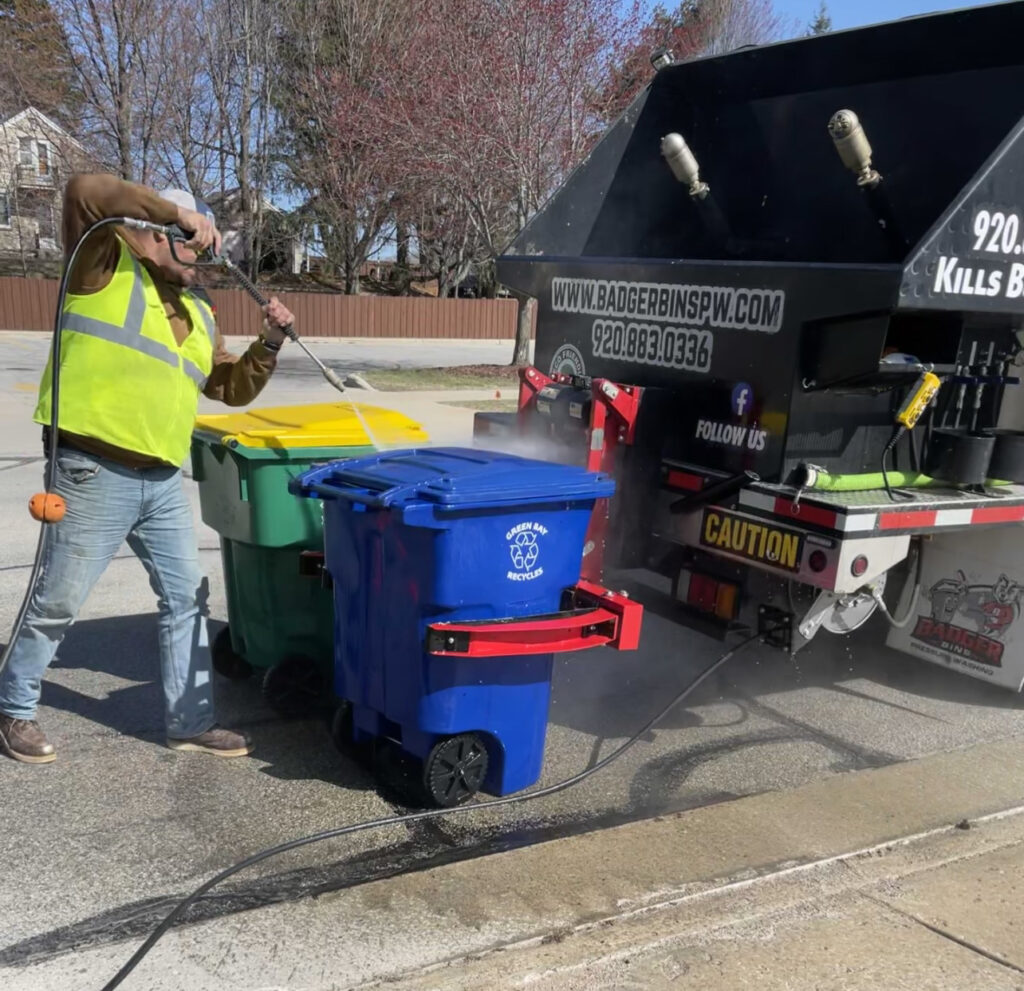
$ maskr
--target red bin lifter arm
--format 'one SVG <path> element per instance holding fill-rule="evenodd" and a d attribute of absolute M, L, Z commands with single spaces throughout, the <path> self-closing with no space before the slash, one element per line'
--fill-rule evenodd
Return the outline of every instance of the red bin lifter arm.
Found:
<path fill-rule="evenodd" d="M 582 579 L 576 586 L 567 590 L 564 603 L 568 608 L 554 615 L 495 620 L 437 623 L 427 627 L 426 652 L 431 655 L 487 658 L 569 652 L 599 646 L 608 646 L 620 650 L 634 650 L 638 647 L 644 607 L 624 595 L 615 593 Z"/>

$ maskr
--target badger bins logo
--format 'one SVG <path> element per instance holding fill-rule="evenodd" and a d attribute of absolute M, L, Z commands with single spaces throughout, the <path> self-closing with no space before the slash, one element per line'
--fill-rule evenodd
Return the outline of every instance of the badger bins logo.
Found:
<path fill-rule="evenodd" d="M 542 541 L 549 531 L 543 524 L 533 521 L 521 523 L 511 528 L 505 535 L 512 566 L 507 572 L 506 577 L 509 581 L 520 582 L 528 582 L 539 578 L 544 572 L 541 561 L 542 553 Z"/>
<path fill-rule="evenodd" d="M 927 593 L 931 608 L 930 615 L 920 615 L 910 637 L 918 642 L 967 661 L 993 668 L 1002 667 L 1006 637 L 1019 619 L 1024 586 L 1003 574 L 992 584 L 970 584 L 963 570 L 958 570 L 955 577 L 942 579 L 934 584 Z"/>

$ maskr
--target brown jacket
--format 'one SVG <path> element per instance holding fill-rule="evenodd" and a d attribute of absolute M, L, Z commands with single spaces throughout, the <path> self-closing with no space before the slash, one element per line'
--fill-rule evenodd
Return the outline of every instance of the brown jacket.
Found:
<path fill-rule="evenodd" d="M 97 220 L 112 216 L 128 216 L 163 224 L 175 223 L 178 208 L 148 188 L 104 174 L 88 175 L 80 174 L 72 177 L 66 185 L 63 213 L 63 242 L 68 253 L 84 231 Z M 276 355 L 256 341 L 240 356 L 228 352 L 219 333 L 216 338 L 213 369 L 203 389 L 204 396 L 231 406 L 243 406 L 253 401 L 264 387 L 275 367 Z M 81 249 L 69 282 L 69 293 L 87 294 L 101 290 L 108 284 L 116 268 L 119 256 L 118 233 L 131 247 L 136 236 L 134 232 L 108 226 L 93 234 Z M 63 442 L 133 468 L 154 466 L 161 463 L 144 455 L 111 446 L 100 441 L 61 431 L 60 438 Z M 173 333 L 180 345 L 192 330 L 187 313 L 179 298 L 180 290 L 166 282 L 159 272 L 150 267 Z M 254 312 L 254 326 L 260 327 L 258 314 Z"/>

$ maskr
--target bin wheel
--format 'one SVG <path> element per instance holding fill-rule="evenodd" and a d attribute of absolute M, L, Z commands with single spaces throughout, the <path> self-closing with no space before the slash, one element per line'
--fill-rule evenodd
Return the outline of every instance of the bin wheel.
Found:
<path fill-rule="evenodd" d="M 483 738 L 474 732 L 444 738 L 432 747 L 423 765 L 422 781 L 426 796 L 430 802 L 439 807 L 454 807 L 472 799 L 483 783 L 488 769 L 488 751 Z"/>
<path fill-rule="evenodd" d="M 344 757 L 353 761 L 367 771 L 372 768 L 376 750 L 377 741 L 373 739 L 366 739 L 356 742 L 353 737 L 354 721 L 353 705 L 347 700 L 342 700 L 334 710 L 331 721 L 330 730 L 332 740 L 338 752 Z"/>
<path fill-rule="evenodd" d="M 341 700 L 334 711 L 331 722 L 330 731 L 332 740 L 337 750 L 344 754 L 350 753 L 353 748 L 353 714 L 351 702 L 345 700 Z"/>
<path fill-rule="evenodd" d="M 295 654 L 287 656 L 280 662 L 267 670 L 263 682 L 263 694 L 268 703 L 283 716 L 290 717 L 308 716 L 323 704 L 326 685 L 323 673 L 318 663 L 308 656 Z"/>
<path fill-rule="evenodd" d="M 240 655 L 235 652 L 232 646 L 230 628 L 226 625 L 217 634 L 211 646 L 212 666 L 217 673 L 230 680 L 243 680 L 251 676 L 253 670 L 251 665 Z"/>

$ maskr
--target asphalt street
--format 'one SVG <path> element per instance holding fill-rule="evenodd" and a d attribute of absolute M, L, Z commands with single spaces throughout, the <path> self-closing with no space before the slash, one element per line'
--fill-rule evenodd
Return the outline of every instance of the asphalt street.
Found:
<path fill-rule="evenodd" d="M 252 732 L 258 748 L 249 760 L 225 761 L 169 752 L 162 744 L 155 605 L 144 571 L 125 548 L 98 585 L 47 676 L 39 718 L 59 750 L 57 763 L 40 768 L 0 760 L 0 972 L 19 976 L 18 988 L 32 989 L 31 966 L 144 936 L 180 896 L 217 871 L 262 848 L 337 825 L 388 815 L 402 808 L 364 770 L 334 750 L 324 714 L 285 721 L 263 703 L 258 682 L 216 682 L 220 721 Z M 618 763 L 574 789 L 536 802 L 437 822 L 399 826 L 307 847 L 265 862 L 236 879 L 198 909 L 193 919 L 232 918 L 246 909 L 293 903 L 376 879 L 751 795 L 806 785 L 843 774 L 1021 736 L 1020 697 L 887 650 L 878 620 L 849 642 L 823 634 L 794 661 L 756 644 L 742 652 Z M 627 737 L 724 649 L 720 643 L 676 625 L 666 591 L 650 574 L 622 576 L 650 602 L 642 648 L 633 654 L 596 651 L 557 660 L 542 784 L 556 782 L 589 765 Z M 7 361 L 0 372 L 0 501 L 6 524 L 0 561 L 0 626 L 9 631 L 24 592 L 37 536 L 26 501 L 40 486 L 42 465 L 38 429 L 29 422 L 48 341 L 41 335 L 6 334 L 3 341 Z M 509 342 L 316 342 L 317 352 L 339 372 L 383 366 L 483 363 L 508 361 Z M 420 420 L 437 443 L 470 443 L 472 412 L 437 404 L 437 395 L 373 393 L 358 399 L 403 410 Z M 292 350 L 256 406 L 331 401 L 337 397 L 314 369 Z M 199 542 L 210 585 L 211 637 L 227 619 L 217 534 L 200 523 Z M 187 479 L 189 489 L 199 518 L 196 485 Z"/>

